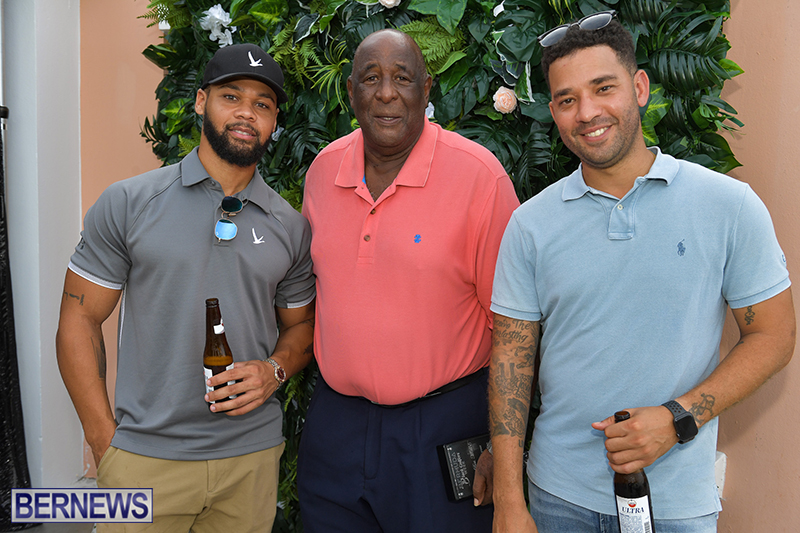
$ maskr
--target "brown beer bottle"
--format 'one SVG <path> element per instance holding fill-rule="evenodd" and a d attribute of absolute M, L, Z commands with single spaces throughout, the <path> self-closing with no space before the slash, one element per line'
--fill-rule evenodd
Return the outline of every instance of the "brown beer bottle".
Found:
<path fill-rule="evenodd" d="M 217 298 L 206 299 L 206 341 L 203 356 L 204 373 L 206 382 L 212 376 L 233 368 L 233 357 L 225 335 L 224 328 L 219 307 L 219 302 Z M 206 393 L 211 392 L 213 388 L 206 385 Z M 225 401 L 236 397 L 234 395 L 218 401 Z M 220 389 L 226 385 L 217 385 L 213 390 Z M 231 385 L 235 381 L 229 381 L 227 385 Z M 210 404 L 215 404 L 213 400 Z"/>
<path fill-rule="evenodd" d="M 645 473 L 642 469 L 629 474 L 614 473 L 614 487 L 620 533 L 655 533 L 649 484 Z M 615 422 L 621 422 L 630 418 L 630 414 L 626 411 L 615 412 Z"/>

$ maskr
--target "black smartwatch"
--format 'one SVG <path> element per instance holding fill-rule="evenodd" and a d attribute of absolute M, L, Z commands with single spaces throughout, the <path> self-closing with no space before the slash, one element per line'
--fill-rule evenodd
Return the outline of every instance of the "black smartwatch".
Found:
<path fill-rule="evenodd" d="M 684 444 L 692 440 L 698 433 L 698 429 L 693 415 L 685 410 L 676 400 L 670 400 L 662 405 L 670 410 L 674 417 L 673 422 L 676 433 L 680 444 Z"/>

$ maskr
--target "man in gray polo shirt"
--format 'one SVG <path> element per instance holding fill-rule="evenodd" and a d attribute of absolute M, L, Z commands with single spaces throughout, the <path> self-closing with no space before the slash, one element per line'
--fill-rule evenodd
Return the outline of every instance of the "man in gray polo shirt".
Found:
<path fill-rule="evenodd" d="M 646 147 L 641 130 L 639 107 L 647 104 L 649 89 L 648 75 L 637 67 L 632 37 L 607 11 L 553 30 L 539 38 L 544 47 L 542 65 L 552 96 L 550 109 L 564 143 L 582 160 L 578 171 L 554 184 L 515 211 L 504 234 L 496 268 L 491 309 L 495 312 L 489 393 L 494 465 L 495 532 L 585 533 L 618 530 L 612 475 L 647 468 L 656 530 L 660 533 L 713 533 L 720 504 L 713 477 L 718 414 L 750 394 L 791 360 L 795 339 L 795 320 L 787 268 L 766 208 L 747 184 Z M 535 426 L 527 470 L 530 512 L 523 497 L 522 452 L 540 328 L 542 406 Z M 741 340 L 719 363 L 719 343 L 728 306 L 740 328 Z M 630 420 L 614 424 L 613 413 L 624 409 L 630 411 Z"/>
<path fill-rule="evenodd" d="M 154 488 L 154 523 L 158 531 L 270 531 L 276 508 L 278 463 L 283 447 L 280 405 L 273 395 L 286 378 L 302 369 L 312 357 L 315 284 L 309 251 L 310 233 L 307 221 L 264 183 L 256 168 L 275 129 L 279 103 L 287 102 L 281 70 L 270 56 L 254 44 L 222 47 L 207 66 L 194 108 L 203 118 L 202 143 L 179 163 L 112 184 L 87 213 L 81 239 L 70 262 L 66 276 L 57 341 L 58 363 L 98 466 L 98 486 Z M 205 338 L 205 299 L 218 297 L 235 366 L 204 383 L 202 361 Z M 115 410 L 110 407 L 105 384 L 105 351 L 101 327 L 121 297 Z M 206 387 L 235 382 L 224 389 L 205 394 Z M 99 530 L 116 531 L 114 524 L 105 524 Z M 208 404 L 235 394 L 235 400 Z"/>

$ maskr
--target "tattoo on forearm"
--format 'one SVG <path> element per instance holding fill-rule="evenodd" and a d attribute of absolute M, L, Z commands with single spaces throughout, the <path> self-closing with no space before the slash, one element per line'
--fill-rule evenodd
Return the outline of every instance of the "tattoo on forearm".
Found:
<path fill-rule="evenodd" d="M 689 411 L 699 423 L 704 423 L 712 419 L 715 415 L 713 409 L 715 402 L 715 397 L 712 395 L 701 393 L 702 400 L 699 402 L 693 403 Z"/>
<path fill-rule="evenodd" d="M 79 295 L 72 294 L 67 292 L 68 291 L 64 291 L 63 294 L 65 299 L 68 298 L 72 298 L 78 300 L 78 305 L 82 306 L 84 301 L 84 296 L 82 293 L 79 297 Z"/>
<path fill-rule="evenodd" d="M 312 342 L 305 348 L 304 353 L 305 354 L 309 354 L 313 355 L 313 342 Z"/>
<path fill-rule="evenodd" d="M 92 338 L 91 340 L 98 370 L 98 375 L 100 379 L 106 379 L 107 371 L 106 353 L 103 338 L 97 339 L 98 343 L 96 344 L 96 339 Z"/>
<path fill-rule="evenodd" d="M 490 416 L 490 427 L 493 435 L 506 435 L 518 438 L 519 446 L 524 446 L 524 442 L 531 390 L 532 375 L 521 372 L 516 368 L 514 363 L 501 363 L 496 366 L 497 373 L 492 376 L 490 384 L 490 395 L 498 399 L 497 405 L 500 409 L 492 409 Z"/>
<path fill-rule="evenodd" d="M 490 428 L 493 435 L 506 435 L 517 438 L 519 447 L 524 447 L 524 442 L 530 402 L 538 332 L 538 323 L 518 320 L 512 320 L 496 316 L 494 325 L 493 344 L 495 352 L 500 354 L 499 360 L 493 363 L 489 382 L 490 410 Z"/>
<path fill-rule="evenodd" d="M 744 317 L 746 325 L 751 325 L 753 322 L 755 317 L 755 313 L 752 306 L 748 306 L 744 315 Z"/>

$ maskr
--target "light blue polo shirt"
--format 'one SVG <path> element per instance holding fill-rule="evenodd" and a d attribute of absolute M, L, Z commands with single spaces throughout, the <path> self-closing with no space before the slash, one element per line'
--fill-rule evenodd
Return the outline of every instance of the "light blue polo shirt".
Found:
<path fill-rule="evenodd" d="M 522 205 L 511 217 L 499 252 L 491 310 L 516 319 L 542 322 L 540 385 L 543 399 L 527 468 L 530 479 L 541 488 L 561 498 L 600 513 L 616 514 L 611 470 L 608 465 L 603 434 L 590 426 L 622 409 L 657 405 L 682 395 L 708 376 L 718 364 L 720 339 L 727 307 L 742 308 L 778 295 L 790 285 L 784 257 L 776 239 L 768 210 L 748 185 L 695 164 L 676 159 L 653 148 L 657 156 L 647 176 L 640 177 L 621 200 L 586 186 L 580 168 Z M 654 515 L 660 519 L 697 517 L 720 510 L 713 469 L 717 437 L 717 419 L 703 426 L 694 441 L 674 448 L 646 469 L 652 492 Z"/>

